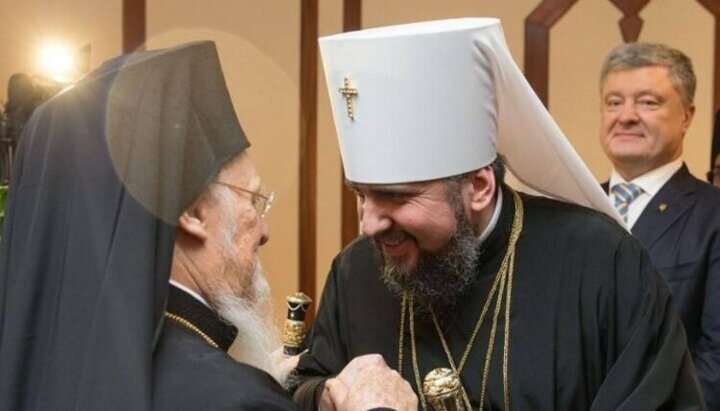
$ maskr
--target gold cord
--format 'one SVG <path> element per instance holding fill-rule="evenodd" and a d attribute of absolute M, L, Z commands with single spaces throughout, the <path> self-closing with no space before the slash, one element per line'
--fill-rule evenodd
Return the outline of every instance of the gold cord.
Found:
<path fill-rule="evenodd" d="M 506 280 L 506 273 L 503 273 L 500 282 L 500 287 L 495 307 L 492 324 L 488 341 L 488 347 L 486 353 L 481 386 L 480 399 L 480 410 L 482 410 L 484 406 L 484 400 L 487 387 L 487 382 L 489 378 L 489 370 L 492 357 L 497 328 L 498 319 L 503 297 L 503 292 L 505 288 Z"/>
<path fill-rule="evenodd" d="M 508 271 L 508 287 L 505 310 L 505 327 L 503 347 L 503 382 L 504 408 L 510 411 L 509 374 L 509 360 L 510 352 L 509 348 L 511 331 L 510 326 L 511 305 L 512 297 L 512 287 L 515 268 L 515 247 L 523 228 L 524 218 L 524 209 L 521 198 L 517 193 L 513 191 L 513 195 L 515 203 L 515 209 L 516 215 L 513 221 L 513 227 L 511 233 L 510 243 L 514 249 L 510 261 Z"/>
<path fill-rule="evenodd" d="M 449 363 L 453 372 L 457 378 L 460 378 L 460 369 L 456 367 L 449 348 L 443 334 L 435 315 L 433 312 L 432 319 L 441 341 L 441 343 L 445 352 Z M 461 395 L 465 404 L 468 410 L 472 410 L 469 398 L 463 385 L 461 383 Z M 466 351 L 470 348 L 468 347 Z"/>
<path fill-rule="evenodd" d="M 398 361 L 398 371 L 402 376 L 403 368 L 403 362 L 404 334 L 405 314 L 407 303 L 406 293 L 403 293 L 401 304 L 400 328 L 399 332 Z"/>
<path fill-rule="evenodd" d="M 496 335 L 499 316 L 504 300 L 505 316 L 503 344 L 503 364 L 502 368 L 504 409 L 510 410 L 509 379 L 509 357 L 511 300 L 515 258 L 515 247 L 523 228 L 524 208 L 521 199 L 517 193 L 512 191 L 515 211 L 507 250 L 477 322 L 463 353 L 460 363 L 456 366 L 449 348 L 432 308 L 430 310 L 435 327 L 451 368 L 455 374 L 459 378 L 488 310 L 495 298 L 496 291 L 498 292 L 486 354 L 483 372 L 480 399 L 480 409 L 483 409 L 493 349 Z M 409 311 L 410 318 L 411 356 L 416 382 L 423 410 L 427 410 L 422 393 L 415 341 L 414 318 L 414 302 L 410 296 Z M 404 293 L 401 304 L 401 311 L 398 356 L 399 371 L 402 375 L 405 313 L 407 302 L 407 297 Z M 466 392 L 463 385 L 462 390 L 463 399 L 468 409 L 472 409 Z"/>
<path fill-rule="evenodd" d="M 185 327 L 201 336 L 206 342 L 215 348 L 219 348 L 219 345 L 209 336 L 202 331 L 189 321 L 182 317 L 165 311 L 164 316 L 175 321 Z"/>
<path fill-rule="evenodd" d="M 509 269 L 508 288 L 505 311 L 505 322 L 503 362 L 503 381 L 504 403 L 506 410 L 510 410 L 509 376 L 509 352 L 510 330 L 510 313 L 514 267 L 515 254 L 513 253 L 511 260 Z"/>
<path fill-rule="evenodd" d="M 412 297 L 410 297 L 409 312 L 410 317 L 409 322 L 411 338 L 411 356 L 413 364 L 413 368 L 415 376 L 419 397 L 421 403 L 422 409 L 426 411 L 427 407 L 426 405 L 420 377 L 418 361 L 417 360 L 416 341 L 415 337 L 414 318 L 414 302 Z"/>
<path fill-rule="evenodd" d="M 457 369 L 458 377 L 462 371 L 472 349 L 476 337 L 482 325 L 488 310 L 497 290 L 500 278 L 504 275 L 507 270 L 507 265 L 504 260 L 496 275 L 496 277 L 483 307 L 479 318 L 464 351 L 463 355 Z M 434 311 L 430 308 L 431 315 L 434 322 L 436 330 L 447 354 L 450 352 L 445 341 L 444 334 L 437 321 Z M 452 356 L 448 356 L 449 361 L 452 366 Z"/>

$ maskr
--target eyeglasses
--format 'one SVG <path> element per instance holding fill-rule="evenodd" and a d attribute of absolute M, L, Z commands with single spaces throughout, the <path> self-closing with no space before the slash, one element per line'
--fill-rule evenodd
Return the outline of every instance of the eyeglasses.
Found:
<path fill-rule="evenodd" d="M 270 209 L 273 202 L 274 196 L 274 191 L 269 191 L 268 193 L 264 194 L 260 192 L 256 192 L 226 183 L 218 181 L 214 181 L 215 184 L 221 185 L 227 187 L 231 189 L 250 194 L 252 197 L 252 203 L 257 212 L 260 216 L 264 218 L 267 214 Z"/>
<path fill-rule="evenodd" d="M 708 171 L 706 175 L 707 179 L 708 182 L 713 183 L 715 180 L 720 179 L 720 167 L 715 167 L 710 171 Z"/>

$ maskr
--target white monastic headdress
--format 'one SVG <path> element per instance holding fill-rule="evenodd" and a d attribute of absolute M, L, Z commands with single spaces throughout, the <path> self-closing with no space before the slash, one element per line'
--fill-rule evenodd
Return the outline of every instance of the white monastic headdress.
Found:
<path fill-rule="evenodd" d="M 521 183 L 547 196 L 594 208 L 622 221 L 597 182 L 537 97 L 513 60 L 507 47 L 499 20 L 490 18 L 469 18 L 427 22 L 349 32 L 320 39 L 320 46 L 346 178 L 353 182 L 372 184 L 406 183 L 444 178 L 478 169 L 490 164 L 500 151 L 505 158 L 508 169 Z"/>

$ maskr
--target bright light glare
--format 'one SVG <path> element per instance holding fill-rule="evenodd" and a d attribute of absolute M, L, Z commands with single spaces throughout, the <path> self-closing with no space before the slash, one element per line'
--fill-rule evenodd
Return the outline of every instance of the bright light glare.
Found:
<path fill-rule="evenodd" d="M 39 61 L 41 73 L 58 82 L 68 82 L 72 81 L 74 68 L 73 54 L 68 48 L 58 44 L 48 44 L 42 48 L 39 57 Z"/>

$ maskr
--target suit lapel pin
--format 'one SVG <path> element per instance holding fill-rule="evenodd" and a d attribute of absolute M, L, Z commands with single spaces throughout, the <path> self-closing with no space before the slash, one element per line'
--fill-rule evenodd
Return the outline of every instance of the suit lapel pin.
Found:
<path fill-rule="evenodd" d="M 658 208 L 660 212 L 664 212 L 667 208 L 669 206 L 665 203 L 661 203 L 658 207 Z"/>

